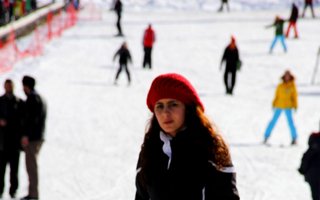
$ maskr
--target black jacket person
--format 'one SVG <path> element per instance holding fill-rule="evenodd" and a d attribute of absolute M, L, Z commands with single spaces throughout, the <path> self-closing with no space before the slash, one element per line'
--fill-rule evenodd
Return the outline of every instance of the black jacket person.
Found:
<path fill-rule="evenodd" d="M 21 137 L 22 115 L 23 101 L 14 95 L 13 90 L 13 82 L 9 79 L 5 81 L 4 87 L 5 89 L 5 94 L 0 97 L 0 195 L 1 197 L 4 189 L 5 174 L 7 163 L 10 167 L 10 186 L 9 193 L 12 198 L 14 198 L 19 184 L 18 178 L 18 174 L 19 160 L 21 147 L 20 143 Z"/>
<path fill-rule="evenodd" d="M 117 72 L 114 84 L 117 84 L 117 81 L 119 77 L 120 73 L 122 70 L 123 69 L 125 70 L 127 75 L 129 85 L 131 81 L 130 71 L 129 73 L 128 66 L 128 62 L 132 63 L 132 60 L 131 55 L 128 49 L 127 44 L 125 41 L 121 46 L 120 48 L 115 54 L 113 58 L 114 61 L 119 55 L 119 68 Z"/>
<path fill-rule="evenodd" d="M 117 16 L 117 21 L 116 25 L 118 30 L 118 34 L 116 35 L 121 36 L 123 35 L 123 34 L 121 26 L 121 22 L 122 10 L 122 2 L 120 0 L 116 0 L 114 6 L 114 11 L 116 12 Z"/>
<path fill-rule="evenodd" d="M 39 198 L 38 185 L 38 169 L 37 158 L 44 140 L 44 136 L 46 115 L 46 104 L 42 98 L 35 89 L 35 78 L 28 76 L 24 76 L 22 82 L 24 91 L 27 97 L 25 104 L 24 115 L 24 128 L 22 140 L 22 146 L 25 152 L 26 158 L 26 167 L 29 179 L 29 188 L 28 195 L 21 200 L 37 199 Z"/>
<path fill-rule="evenodd" d="M 223 55 L 221 60 L 220 69 L 222 68 L 222 65 L 225 60 L 226 63 L 224 75 L 224 81 L 226 89 L 226 94 L 232 94 L 236 81 L 236 73 L 238 68 L 241 63 L 239 56 L 238 48 L 237 48 L 235 39 L 232 35 L 230 44 L 226 47 Z"/>
<path fill-rule="evenodd" d="M 302 158 L 301 165 L 299 169 L 299 172 L 304 175 L 306 181 L 310 184 L 313 200 L 319 200 L 320 198 L 320 146 L 320 132 L 316 133 L 314 133 L 310 135 L 308 145 L 309 143 L 309 147 L 308 149 L 304 154 Z"/>
<path fill-rule="evenodd" d="M 232 163 L 229 149 L 220 133 L 217 130 L 209 121 L 204 112 L 205 108 L 198 95 L 196 90 L 186 78 L 179 74 L 171 73 L 160 75 L 154 79 L 149 90 L 147 98 L 147 105 L 152 114 L 144 139 L 139 156 L 136 179 L 136 193 L 135 200 L 240 200 L 236 185 L 236 175 Z"/>

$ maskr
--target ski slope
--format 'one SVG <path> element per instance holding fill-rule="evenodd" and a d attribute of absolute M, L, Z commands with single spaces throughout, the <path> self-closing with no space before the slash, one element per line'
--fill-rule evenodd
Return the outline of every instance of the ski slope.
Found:
<path fill-rule="evenodd" d="M 77 25 L 63 33 L 62 37 L 52 40 L 46 47 L 43 55 L 33 59 L 29 58 L 16 64 L 12 71 L 0 76 L 1 84 L 7 78 L 13 79 L 16 84 L 16 94 L 24 99 L 21 83 L 22 76 L 26 74 L 34 76 L 37 80 L 37 89 L 48 102 L 48 116 L 45 142 L 39 156 L 40 168 L 40 197 L 44 200 L 68 199 L 89 200 L 123 200 L 134 199 L 135 189 L 135 167 L 146 124 L 151 115 L 146 106 L 145 99 L 152 80 L 161 73 L 174 72 L 181 73 L 189 79 L 198 91 L 206 109 L 206 113 L 212 121 L 216 123 L 230 147 L 238 178 L 238 189 L 243 200 L 311 200 L 309 188 L 297 171 L 303 153 L 307 147 L 307 140 L 310 133 L 318 128 L 320 108 L 320 74 L 317 75 L 317 84 L 310 85 L 320 41 L 320 19 L 311 19 L 308 10 L 307 17 L 298 22 L 300 39 L 287 39 L 288 52 L 284 54 L 280 44 L 276 45 L 273 55 L 268 53 L 269 47 L 274 35 L 274 29 L 265 29 L 266 25 L 271 24 L 277 14 L 287 18 L 291 12 L 287 9 L 249 10 L 218 13 L 212 10 L 167 9 L 169 10 L 127 9 L 123 16 L 123 30 L 125 38 L 113 37 L 116 33 L 114 13 L 109 11 L 106 3 L 101 3 L 103 18 L 98 21 L 81 20 L 82 15 L 86 15 L 84 8 Z M 270 139 L 270 147 L 261 145 L 264 131 L 273 114 L 271 106 L 276 85 L 286 69 L 290 69 L 296 77 L 296 82 L 299 94 L 299 107 L 294 117 L 299 136 L 297 147 L 290 147 L 290 136 L 285 117 L 281 116 Z M 237 77 L 237 82 L 233 96 L 226 96 L 222 79 L 223 73 L 219 68 L 221 56 L 232 34 L 236 36 L 243 66 Z M 133 58 L 133 63 L 130 67 L 133 83 L 128 87 L 125 73 L 121 74 L 117 86 L 113 85 L 118 63 L 112 61 L 112 57 L 123 41 L 127 41 Z M 142 70 L 143 49 L 142 44 L 142 34 L 148 23 L 152 23 L 157 35 L 157 40 L 153 53 L 154 68 L 150 70 Z M 26 195 L 28 183 L 22 153 L 18 196 Z M 315 12 L 320 14 L 319 6 Z"/>

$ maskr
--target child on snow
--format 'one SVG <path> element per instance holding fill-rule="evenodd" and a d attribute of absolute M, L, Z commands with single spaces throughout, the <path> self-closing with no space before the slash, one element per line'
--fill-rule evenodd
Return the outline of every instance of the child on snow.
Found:
<path fill-rule="evenodd" d="M 297 134 L 292 115 L 292 111 L 293 109 L 297 110 L 297 92 L 296 87 L 294 81 L 294 77 L 291 73 L 291 72 L 287 70 L 282 77 L 281 76 L 282 81 L 277 87 L 275 97 L 273 101 L 273 103 L 274 115 L 267 128 L 264 135 L 264 142 L 262 143 L 266 144 L 277 121 L 282 111 L 284 111 L 286 115 L 288 123 L 291 133 L 292 140 L 291 144 L 294 145 L 296 144 Z"/>
<path fill-rule="evenodd" d="M 302 158 L 301 166 L 298 170 L 303 176 L 304 174 L 305 180 L 309 183 L 311 190 L 313 200 L 319 200 L 320 198 L 320 132 L 316 133 L 313 133 L 310 135 L 308 143 L 309 147 L 307 151 L 304 154 Z"/>
<path fill-rule="evenodd" d="M 278 16 L 276 16 L 274 23 L 270 25 L 266 26 L 266 28 L 275 27 L 275 37 L 270 47 L 269 53 L 272 53 L 274 47 L 277 41 L 280 40 L 284 50 L 284 52 L 287 52 L 287 47 L 285 43 L 285 38 L 283 32 L 283 27 L 285 20 Z"/>

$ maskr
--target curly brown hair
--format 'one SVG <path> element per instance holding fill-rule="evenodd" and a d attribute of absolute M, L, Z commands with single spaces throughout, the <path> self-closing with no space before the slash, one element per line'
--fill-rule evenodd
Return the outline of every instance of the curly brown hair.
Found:
<path fill-rule="evenodd" d="M 200 108 L 196 107 L 196 113 L 195 118 L 198 118 L 199 122 L 198 126 L 201 126 L 198 128 L 204 128 L 210 136 L 212 140 L 210 143 L 209 148 L 210 154 L 212 161 L 217 165 L 215 166 L 219 169 L 232 165 L 230 152 L 228 147 L 223 138 L 219 132 L 217 126 L 208 119 L 208 118 Z"/>

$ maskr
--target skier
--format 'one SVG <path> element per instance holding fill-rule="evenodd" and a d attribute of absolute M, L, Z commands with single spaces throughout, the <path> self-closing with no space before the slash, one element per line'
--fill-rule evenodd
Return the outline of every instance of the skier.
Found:
<path fill-rule="evenodd" d="M 221 5 L 218 11 L 220 12 L 224 11 L 223 10 L 224 5 L 226 5 L 227 9 L 227 11 L 229 11 L 229 7 L 228 0 L 221 0 Z"/>
<path fill-rule="evenodd" d="M 287 27 L 286 37 L 288 38 L 291 27 L 293 27 L 295 36 L 293 37 L 298 38 L 298 33 L 296 24 L 298 19 L 299 13 L 299 11 L 297 5 L 294 3 L 292 3 L 291 16 L 290 14 L 288 29 Z"/>
<path fill-rule="evenodd" d="M 309 183 L 311 190 L 313 200 L 319 200 L 320 198 L 320 146 L 320 132 L 315 132 L 310 135 L 308 143 L 309 147 L 307 151 L 303 155 L 300 167 L 298 170 L 302 175 L 304 175 L 306 181 Z"/>
<path fill-rule="evenodd" d="M 148 65 L 150 70 L 152 67 L 152 62 L 151 56 L 153 45 L 153 44 L 155 41 L 155 34 L 151 24 L 149 24 L 147 29 L 145 30 L 143 40 L 144 51 L 143 68 L 145 68 L 147 64 Z"/>
<path fill-rule="evenodd" d="M 19 182 L 18 178 L 19 164 L 19 160 L 21 147 L 20 140 L 21 142 L 22 121 L 22 117 L 23 101 L 14 95 L 14 86 L 12 80 L 7 79 L 4 84 L 5 94 L 0 97 L 0 200 L 3 193 L 4 187 L 5 175 L 6 167 L 9 163 L 10 171 L 10 186 L 9 193 L 11 198 L 15 198 L 16 192 L 18 188 Z"/>
<path fill-rule="evenodd" d="M 119 57 L 119 68 L 116 75 L 115 79 L 114 84 L 117 85 L 117 81 L 121 71 L 124 69 L 126 71 L 128 79 L 128 84 L 130 85 L 131 80 L 130 75 L 130 73 L 128 69 L 128 60 L 131 64 L 132 62 L 132 60 L 131 55 L 128 49 L 127 44 L 125 41 L 121 46 L 119 50 L 116 53 L 113 58 L 114 61 L 118 55 Z"/>
<path fill-rule="evenodd" d="M 118 34 L 115 36 L 123 36 L 123 34 L 121 26 L 121 22 L 122 8 L 122 4 L 121 0 L 116 0 L 114 4 L 114 8 L 113 8 L 117 15 L 117 21 L 116 25 L 118 30 Z"/>
<path fill-rule="evenodd" d="M 277 87 L 274 100 L 272 106 L 274 110 L 274 115 L 272 119 L 269 123 L 264 135 L 264 142 L 262 143 L 266 144 L 277 121 L 282 111 L 284 111 L 286 115 L 289 127 L 291 132 L 291 136 L 292 140 L 291 145 L 296 145 L 297 143 L 297 134 L 296 130 L 292 116 L 292 109 L 297 110 L 297 92 L 296 87 L 294 81 L 294 77 L 288 69 L 281 78 L 283 80 L 282 81 Z"/>
<path fill-rule="evenodd" d="M 305 12 L 308 6 L 309 7 L 310 7 L 313 19 L 314 17 L 315 19 L 315 15 L 313 7 L 313 0 L 305 0 L 304 3 L 304 7 L 302 15 L 303 18 L 305 16 Z"/>
<path fill-rule="evenodd" d="M 231 95 L 233 94 L 233 90 L 236 82 L 236 78 L 237 68 L 238 70 L 241 65 L 241 62 L 239 56 L 239 52 L 236 43 L 235 37 L 233 36 L 232 35 L 230 44 L 226 47 L 223 55 L 221 60 L 220 67 L 220 69 L 221 71 L 222 67 L 224 60 L 226 63 L 224 75 L 224 81 L 226 89 L 226 94 L 230 94 Z"/>
<path fill-rule="evenodd" d="M 137 167 L 136 184 L 136 193 L 135 200 L 208 200 L 212 199 L 235 200 L 240 200 L 236 185 L 236 178 L 229 149 L 224 140 L 214 125 L 210 123 L 204 112 L 204 107 L 195 89 L 187 79 L 179 74 L 170 73 L 160 75 L 153 80 L 147 96 L 147 105 L 152 115 L 139 156 Z"/>
<path fill-rule="evenodd" d="M 278 16 L 276 16 L 274 23 L 270 25 L 266 26 L 266 28 L 275 27 L 275 37 L 270 47 L 269 53 L 272 53 L 274 47 L 277 41 L 280 40 L 282 45 L 285 52 L 287 52 L 287 47 L 285 43 L 285 38 L 283 34 L 283 26 L 285 21 L 280 17 Z"/>

